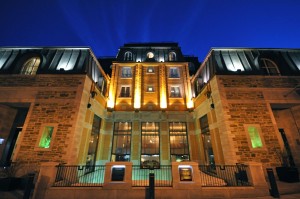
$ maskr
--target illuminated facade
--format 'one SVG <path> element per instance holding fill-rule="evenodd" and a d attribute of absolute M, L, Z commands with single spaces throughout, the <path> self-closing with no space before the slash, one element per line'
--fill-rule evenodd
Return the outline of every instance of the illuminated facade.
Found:
<path fill-rule="evenodd" d="M 97 60 L 90 48 L 0 48 L 0 154 L 2 164 L 19 160 L 37 168 L 45 162 L 53 162 L 57 164 L 84 165 L 92 172 L 94 168 L 89 166 L 111 164 L 121 162 L 138 166 L 142 169 L 157 168 L 161 166 L 192 162 L 191 164 L 210 165 L 212 172 L 217 173 L 216 165 L 228 165 L 257 163 L 263 168 L 279 166 L 285 164 L 299 168 L 300 164 L 300 137 L 300 49 L 262 49 L 212 48 L 201 65 L 196 58 L 183 55 L 177 43 L 134 43 L 122 45 L 117 55 L 108 66 L 100 64 L 102 60 Z"/>

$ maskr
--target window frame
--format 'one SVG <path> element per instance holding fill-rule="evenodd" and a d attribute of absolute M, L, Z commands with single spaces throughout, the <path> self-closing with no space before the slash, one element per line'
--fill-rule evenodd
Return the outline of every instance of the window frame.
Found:
<path fill-rule="evenodd" d="M 250 151 L 255 151 L 266 150 L 266 146 L 262 133 L 261 126 L 258 124 L 244 124 L 244 128 L 246 135 L 248 143 L 248 145 L 250 149 Z M 248 130 L 248 127 L 254 127 L 256 128 L 260 139 L 262 144 L 262 147 L 257 148 L 253 148 L 252 141 L 251 137 Z"/>
<path fill-rule="evenodd" d="M 148 85 L 147 88 L 146 92 L 152 93 L 155 92 L 154 87 L 153 85 Z M 148 90 L 151 88 L 152 88 L 152 90 Z"/>
<path fill-rule="evenodd" d="M 177 86 L 174 85 L 170 86 L 170 91 L 169 98 L 182 98 L 181 90 L 180 86 Z M 176 89 L 175 88 L 178 88 L 179 94 L 180 95 L 176 94 Z M 174 88 L 175 90 L 172 89 Z M 174 92 L 171 91 L 173 90 Z"/>
<path fill-rule="evenodd" d="M 131 51 L 126 51 L 124 54 L 124 61 L 133 61 L 133 55 Z"/>
<path fill-rule="evenodd" d="M 122 66 L 121 69 L 121 78 L 132 78 L 133 74 L 132 75 L 133 70 L 132 72 L 132 67 L 128 66 Z"/>
<path fill-rule="evenodd" d="M 35 145 L 34 151 L 51 151 L 53 147 L 57 131 L 58 125 L 57 123 L 45 123 L 43 124 L 42 124 L 39 131 L 38 138 Z M 51 142 L 50 140 L 49 148 L 40 147 L 40 143 L 42 138 L 44 134 L 44 131 L 45 127 L 53 127 L 53 131 L 51 135 Z"/>
<path fill-rule="evenodd" d="M 125 155 L 123 156 L 129 155 L 129 157 L 128 161 L 132 160 L 131 159 L 131 149 L 132 141 L 131 143 L 132 135 L 132 122 L 128 122 L 124 121 L 125 122 L 114 122 L 114 127 L 112 139 L 111 159 L 111 161 L 119 162 L 116 159 L 117 155 Z M 119 136 L 121 136 L 126 137 L 126 141 L 128 141 L 128 136 L 129 138 L 129 154 L 128 151 L 127 146 L 126 150 L 126 153 L 117 153 L 117 152 L 117 148 L 115 148 L 115 137 L 117 140 L 116 144 L 117 144 Z M 121 124 L 124 123 L 128 125 L 126 130 L 120 130 L 120 124 Z M 116 155 L 115 160 L 113 160 L 113 155 Z M 116 129 L 116 124 L 118 127 L 118 129 Z M 122 161 L 127 161 L 125 160 L 119 160 Z M 116 151 L 114 151 L 115 149 Z M 129 127 L 131 128 L 128 128 Z"/>
<path fill-rule="evenodd" d="M 273 60 L 266 58 L 262 57 L 261 59 L 260 57 L 260 68 L 262 69 L 263 73 L 269 76 L 281 76 L 280 70 L 279 69 L 277 65 Z M 274 74 L 274 70 L 275 68 L 276 72 Z M 270 64 L 267 63 L 269 62 Z"/>
<path fill-rule="evenodd" d="M 172 51 L 171 53 L 170 51 L 168 55 L 169 61 L 176 61 L 176 53 Z"/>
<path fill-rule="evenodd" d="M 151 168 L 146 164 L 142 164 L 148 160 L 142 162 L 142 157 L 145 156 L 154 156 L 152 157 L 158 156 L 158 165 L 157 165 L 154 160 L 153 167 L 154 169 L 159 168 L 160 168 L 161 161 L 160 146 L 160 127 L 159 122 L 141 122 L 141 140 L 140 151 L 140 164 L 141 168 L 146 168 L 144 169 Z M 143 142 L 143 138 L 147 139 L 148 137 L 150 140 L 149 142 L 151 143 L 151 138 L 153 137 L 157 138 L 158 142 L 159 143 L 156 143 L 154 151 L 157 153 L 147 153 L 143 151 L 147 149 L 143 146 L 148 144 Z M 154 125 L 154 130 L 148 129 L 147 128 L 147 124 L 150 124 L 148 123 L 153 123 Z M 144 129 L 143 130 L 144 125 L 144 123 L 146 128 Z M 152 132 L 154 133 L 151 133 Z"/>
<path fill-rule="evenodd" d="M 153 74 L 155 73 L 154 67 L 150 66 L 148 66 L 146 70 L 146 73 Z M 148 71 L 151 69 L 153 71 Z"/>
<path fill-rule="evenodd" d="M 188 156 L 188 160 L 183 160 L 186 161 L 190 161 L 190 156 L 189 143 L 188 136 L 187 123 L 185 122 L 169 122 L 169 137 L 170 149 L 169 147 L 170 153 L 170 157 L 172 161 L 172 155 L 177 156 L 183 156 L 187 155 Z M 185 138 L 186 144 L 185 142 L 184 152 L 183 154 L 176 153 L 172 153 L 172 150 L 173 148 L 173 152 L 176 148 L 174 146 L 172 149 L 172 144 L 171 138 L 174 137 L 181 137 Z M 174 124 L 177 123 L 181 124 L 181 129 L 174 129 Z M 187 150 L 187 153 L 184 153 L 186 152 L 185 150 Z M 173 143 L 174 145 L 175 143 L 175 142 Z M 184 130 L 183 128 L 184 126 Z M 176 140 L 175 138 L 174 140 Z"/>
<path fill-rule="evenodd" d="M 41 58 L 38 56 L 33 56 L 29 58 L 24 62 L 23 62 L 20 72 L 21 75 L 36 75 L 39 67 L 41 63 Z M 33 63 L 29 63 L 32 62 L 33 60 L 33 59 L 35 59 Z"/>
<path fill-rule="evenodd" d="M 131 96 L 131 86 L 123 85 L 122 84 L 120 91 L 119 98 L 130 98 Z M 126 88 L 129 88 L 128 95 L 127 97 L 127 92 L 126 91 L 127 89 Z M 123 87 L 124 89 L 125 87 L 125 92 L 122 92 Z M 124 95 L 121 94 L 125 93 L 124 94 Z"/>
<path fill-rule="evenodd" d="M 179 67 L 170 67 L 169 69 L 169 73 L 168 77 L 171 78 L 175 78 L 173 79 L 180 78 L 180 71 Z M 175 71 L 175 73 L 173 72 L 171 71 Z"/>

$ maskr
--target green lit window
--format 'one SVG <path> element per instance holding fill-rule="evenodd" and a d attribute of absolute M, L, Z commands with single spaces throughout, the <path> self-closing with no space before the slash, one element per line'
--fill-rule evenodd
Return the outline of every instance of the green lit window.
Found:
<path fill-rule="evenodd" d="M 252 148 L 255 149 L 263 148 L 263 142 L 260 135 L 259 127 L 251 125 L 247 125 L 249 126 L 246 126 L 247 131 L 250 139 Z"/>
<path fill-rule="evenodd" d="M 41 138 L 39 143 L 39 147 L 42 148 L 50 148 L 50 144 L 53 136 L 54 127 L 52 126 L 44 126 Z"/>

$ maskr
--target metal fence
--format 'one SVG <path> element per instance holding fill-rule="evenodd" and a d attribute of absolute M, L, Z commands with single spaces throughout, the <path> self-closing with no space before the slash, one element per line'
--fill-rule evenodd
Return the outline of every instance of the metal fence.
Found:
<path fill-rule="evenodd" d="M 203 188 L 204 187 L 208 187 L 227 186 L 251 186 L 251 184 L 248 180 L 247 171 L 248 166 L 240 164 L 238 165 L 199 165 L 200 175 L 201 180 Z"/>
<path fill-rule="evenodd" d="M 60 187 L 81 186 L 79 187 L 103 186 L 104 181 L 105 169 L 105 165 L 87 166 L 88 165 L 82 166 L 76 166 L 60 165 L 56 167 L 58 167 L 56 176 L 55 181 L 53 185 L 55 187 Z"/>
<path fill-rule="evenodd" d="M 132 186 L 137 187 L 144 187 L 149 186 L 149 173 L 154 173 L 155 183 L 155 187 L 171 187 L 172 185 L 172 169 L 171 165 L 160 165 L 160 168 L 151 170 L 152 169 L 144 169 L 139 166 L 141 165 L 133 165 L 132 168 Z"/>

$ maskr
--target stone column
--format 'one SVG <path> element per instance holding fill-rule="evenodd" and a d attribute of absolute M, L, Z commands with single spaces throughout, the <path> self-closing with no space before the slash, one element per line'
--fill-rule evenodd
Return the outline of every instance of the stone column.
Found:
<path fill-rule="evenodd" d="M 55 167 L 59 164 L 56 162 L 48 162 L 44 163 L 41 163 L 40 171 L 38 176 L 34 191 L 33 195 L 33 199 L 36 199 L 45 198 L 46 191 L 53 185 L 57 171 L 57 167 Z"/>

